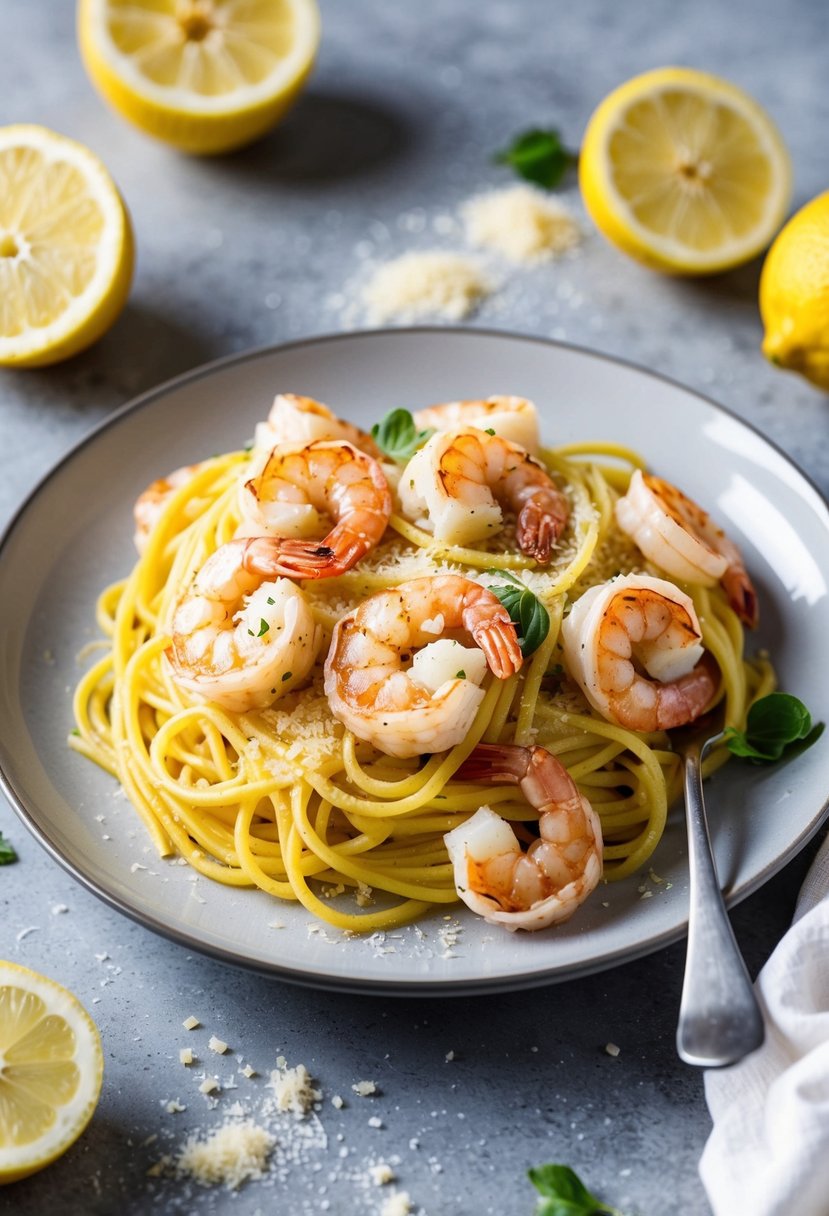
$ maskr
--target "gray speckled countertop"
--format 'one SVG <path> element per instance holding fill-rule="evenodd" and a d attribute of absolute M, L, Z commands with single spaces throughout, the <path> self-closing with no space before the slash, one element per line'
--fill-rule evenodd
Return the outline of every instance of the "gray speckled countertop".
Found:
<path fill-rule="evenodd" d="M 709 1128 L 700 1074 L 678 1063 L 673 1044 L 684 951 L 682 944 L 603 974 L 534 992 L 442 1001 L 322 994 L 236 972 L 153 935 L 96 900 L 46 856 L 3 802 L 0 829 L 15 843 L 20 863 L 0 871 L 0 953 L 68 984 L 94 1014 L 103 1035 L 107 1073 L 100 1107 L 87 1133 L 58 1165 L 0 1194 L 0 1211 L 17 1215 L 170 1212 L 378 1213 L 385 1193 L 365 1175 L 373 1162 L 392 1162 L 399 1189 L 427 1216 L 529 1216 L 535 1200 L 524 1170 L 547 1159 L 569 1162 L 610 1203 L 638 1216 L 702 1216 L 709 1211 L 695 1168 Z M 797 204 L 826 188 L 825 6 L 818 0 L 699 0 L 693 5 L 587 0 L 567 6 L 543 0 L 422 0 L 415 5 L 323 0 L 323 49 L 306 95 L 281 129 L 247 151 L 212 161 L 187 160 L 142 137 L 105 109 L 86 80 L 75 49 L 72 5 L 5 0 L 4 29 L 13 33 L 15 55 L 5 62 L 0 124 L 35 120 L 77 137 L 102 155 L 129 201 L 138 240 L 138 272 L 124 317 L 94 349 L 62 367 L 36 372 L 0 372 L 0 523 L 72 442 L 130 397 L 175 374 L 228 352 L 341 328 L 367 264 L 415 247 L 456 247 L 459 239 L 445 221 L 470 194 L 509 180 L 490 155 L 526 125 L 556 123 L 575 142 L 594 104 L 616 83 L 645 68 L 678 61 L 718 72 L 751 90 L 776 117 L 793 155 Z M 503 274 L 502 289 L 468 322 L 560 338 L 633 360 L 710 394 L 768 434 L 826 491 L 829 486 L 827 400 L 803 382 L 769 368 L 758 353 L 757 263 L 712 281 L 684 282 L 658 277 L 629 262 L 590 232 L 577 255 L 551 267 Z M 277 1174 L 232 1196 L 147 1176 L 160 1155 L 221 1118 L 223 1102 L 262 1103 L 264 1081 L 239 1077 L 240 1055 L 265 1074 L 279 1052 L 315 1075 L 324 1095 L 317 1124 L 281 1127 Z M 732 914 L 751 972 L 760 967 L 787 924 L 812 847 Z M 211 1032 L 231 1042 L 234 1052 L 216 1063 L 220 1076 L 239 1085 L 213 1110 L 177 1057 L 186 1041 L 204 1060 Z M 365 1077 L 377 1082 L 378 1095 L 359 1098 L 350 1087 Z M 180 1022 L 193 1012 L 204 1026 L 188 1035 Z M 172 1098 L 187 1110 L 167 1113 Z"/>

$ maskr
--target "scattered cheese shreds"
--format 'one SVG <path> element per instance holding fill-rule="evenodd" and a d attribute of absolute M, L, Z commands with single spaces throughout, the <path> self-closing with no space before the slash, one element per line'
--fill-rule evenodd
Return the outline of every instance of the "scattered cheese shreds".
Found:
<path fill-rule="evenodd" d="M 199 1027 L 201 1024 L 198 1019 L 191 1015 L 182 1022 L 183 1027 L 188 1030 L 193 1030 Z"/>
<path fill-rule="evenodd" d="M 352 1085 L 352 1090 L 361 1097 L 371 1096 L 377 1092 L 377 1087 L 375 1082 L 370 1080 L 362 1080 Z"/>
<path fill-rule="evenodd" d="M 176 1162 L 178 1173 L 189 1175 L 203 1187 L 221 1183 L 230 1189 L 235 1189 L 248 1179 L 257 1179 L 263 1176 L 268 1159 L 275 1145 L 274 1137 L 265 1129 L 250 1121 L 242 1123 L 232 1122 L 223 1125 L 202 1141 L 194 1136 L 187 1141 Z"/>
<path fill-rule="evenodd" d="M 314 1087 L 312 1078 L 304 1065 L 300 1064 L 293 1068 L 287 1068 L 283 1062 L 277 1069 L 271 1071 L 268 1085 L 274 1091 L 277 1109 L 281 1111 L 292 1111 L 298 1118 L 309 1114 L 314 1104 L 322 1098 L 321 1091 Z"/>
<path fill-rule="evenodd" d="M 208 1042 L 208 1046 L 210 1050 L 217 1054 L 224 1054 L 228 1049 L 228 1044 L 222 1040 L 215 1036 L 211 1036 Z"/>
<path fill-rule="evenodd" d="M 452 320 L 460 320 L 469 314 L 477 304 L 491 292 L 492 288 L 476 261 L 461 255 L 437 251 L 407 253 L 380 266 L 364 289 L 363 298 L 370 322 L 378 324 L 394 318 L 404 321 L 413 321 L 430 315 Z"/>
<path fill-rule="evenodd" d="M 478 196 L 469 200 L 462 209 L 468 239 L 473 245 L 495 251 L 515 262 L 529 264 L 546 261 L 576 246 L 581 240 L 581 232 L 574 218 L 562 204 L 546 197 L 539 191 L 529 186 L 519 185 Z"/>

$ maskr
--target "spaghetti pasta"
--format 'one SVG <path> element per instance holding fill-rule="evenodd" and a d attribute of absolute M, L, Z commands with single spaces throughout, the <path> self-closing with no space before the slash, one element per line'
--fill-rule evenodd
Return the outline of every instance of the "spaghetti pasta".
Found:
<path fill-rule="evenodd" d="M 445 753 L 407 760 L 380 754 L 342 728 L 328 707 L 322 684 L 323 649 L 308 686 L 276 700 L 271 707 L 240 713 L 197 701 L 178 687 L 163 659 L 176 602 L 210 554 L 234 536 L 239 520 L 236 489 L 252 458 L 244 451 L 218 456 L 199 465 L 191 479 L 169 495 L 130 575 L 100 593 L 96 615 L 108 647 L 77 684 L 71 747 L 119 779 L 161 855 L 179 854 L 202 874 L 231 886 L 257 888 L 276 898 L 297 901 L 315 916 L 341 929 L 362 932 L 397 926 L 459 899 L 443 837 L 486 802 L 526 834 L 537 816 L 511 785 L 488 787 L 485 795 L 453 777 L 478 743 L 541 744 L 562 762 L 599 815 L 604 839 L 604 878 L 626 879 L 646 863 L 660 839 L 670 804 L 679 791 L 679 761 L 666 732 L 639 734 L 597 715 L 562 669 L 561 622 L 571 602 L 591 586 L 617 573 L 651 569 L 614 521 L 614 503 L 643 459 L 636 453 L 608 442 L 545 450 L 541 458 L 569 501 L 570 519 L 552 563 L 543 569 L 515 549 L 509 524 L 494 540 L 454 548 L 394 513 L 381 544 L 344 575 L 301 585 L 327 641 L 336 622 L 367 596 L 417 576 L 458 573 L 486 582 L 486 571 L 510 571 L 530 587 L 549 611 L 550 632 L 519 673 L 501 681 L 487 675 L 483 697 L 466 738 Z M 704 645 L 717 662 L 726 724 L 742 727 L 750 703 L 775 685 L 768 659 L 745 659 L 741 624 L 719 588 L 689 587 L 702 628 Z M 727 758 L 721 749 L 707 760 L 707 772 Z"/>

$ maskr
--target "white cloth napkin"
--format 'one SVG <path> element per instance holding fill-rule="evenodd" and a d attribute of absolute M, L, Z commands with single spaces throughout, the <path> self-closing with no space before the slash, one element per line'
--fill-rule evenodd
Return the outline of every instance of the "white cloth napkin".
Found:
<path fill-rule="evenodd" d="M 700 1162 L 700 1174 L 716 1216 L 829 1216 L 829 836 L 813 862 L 800 893 L 792 925 L 762 970 L 755 985 L 765 1017 L 766 1039 L 762 1047 L 735 1066 L 705 1073 L 705 1094 L 714 1125 Z"/>

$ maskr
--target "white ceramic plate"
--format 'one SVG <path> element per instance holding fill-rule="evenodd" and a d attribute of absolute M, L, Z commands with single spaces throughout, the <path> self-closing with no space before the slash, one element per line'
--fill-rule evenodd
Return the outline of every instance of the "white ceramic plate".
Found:
<path fill-rule="evenodd" d="M 540 934 L 502 935 L 464 910 L 370 939 L 350 938 L 311 922 L 303 908 L 281 905 L 258 891 L 235 891 L 194 876 L 188 867 L 155 859 L 136 815 L 107 775 L 66 747 L 71 725 L 70 691 L 79 677 L 78 651 L 97 635 L 92 610 L 99 589 L 125 573 L 133 562 L 131 504 L 146 484 L 169 469 L 244 444 L 279 389 L 313 395 L 366 428 L 393 406 L 415 407 L 440 400 L 503 393 L 524 394 L 539 403 L 546 441 L 617 440 L 645 452 L 651 466 L 709 508 L 741 546 L 759 591 L 763 624 L 750 645 L 770 648 L 785 688 L 803 698 L 817 719 L 829 720 L 829 692 L 821 660 L 829 633 L 829 514 L 820 494 L 785 456 L 746 424 L 687 389 L 608 358 L 539 340 L 474 330 L 418 329 L 375 332 L 306 341 L 214 363 L 146 394 L 100 426 L 56 467 L 22 507 L 0 546 L 0 600 L 5 616 L 0 662 L 0 772 L 10 801 L 40 843 L 81 882 L 123 913 L 195 950 L 284 978 L 323 986 L 405 993 L 464 992 L 535 985 L 605 968 L 661 947 L 684 934 L 687 914 L 687 873 L 682 809 L 676 807 L 651 865 L 662 884 L 643 876 L 601 888 L 569 924 Z M 762 769 L 734 762 L 710 781 L 708 797 L 719 870 L 730 903 L 747 896 L 785 864 L 817 829 L 827 804 L 829 734 L 792 762 Z"/>

